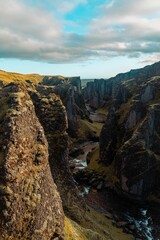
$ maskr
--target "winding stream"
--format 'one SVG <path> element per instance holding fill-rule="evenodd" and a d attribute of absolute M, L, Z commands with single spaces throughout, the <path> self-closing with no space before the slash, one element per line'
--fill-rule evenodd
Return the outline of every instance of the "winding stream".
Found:
<path fill-rule="evenodd" d="M 155 211 L 150 209 L 149 206 L 143 205 L 137 205 L 123 198 L 118 195 L 113 191 L 108 189 L 105 189 L 100 192 L 92 193 L 92 186 L 82 186 L 81 189 L 81 195 L 85 197 L 86 201 L 90 196 L 93 200 L 94 197 L 98 198 L 101 193 L 101 199 L 95 203 L 93 207 L 100 210 L 104 212 L 111 212 L 113 219 L 113 224 L 116 215 L 117 220 L 117 224 L 125 225 L 126 232 L 133 234 L 137 239 L 152 240 L 160 240 L 160 212 Z M 87 154 L 95 147 L 97 146 L 98 142 L 87 142 L 79 146 L 84 149 L 84 154 L 81 154 L 76 158 L 71 161 L 75 163 L 75 170 L 83 169 L 87 166 L 86 159 Z M 77 163 L 77 168 L 76 166 Z"/>
<path fill-rule="evenodd" d="M 135 240 L 160 240 L 160 209 L 158 213 L 158 211 L 151 209 L 148 205 L 144 204 L 139 205 L 127 200 L 120 196 L 114 191 L 107 188 L 103 188 L 103 190 L 99 191 L 93 191 L 93 187 L 84 185 L 80 187 L 81 194 L 86 200 L 88 204 L 100 211 L 107 214 L 111 218 L 113 223 L 118 227 L 122 227 L 125 231 L 132 234 L 135 238 Z M 77 157 L 71 160 L 71 164 L 74 164 L 74 171 L 82 170 L 87 166 L 86 157 L 89 152 L 99 144 L 98 142 L 86 142 L 79 145 L 79 149 L 83 149 L 83 154 L 78 155 Z M 100 113 L 95 112 L 91 112 L 90 117 L 91 121 L 101 122 L 105 121 L 106 116 Z"/>

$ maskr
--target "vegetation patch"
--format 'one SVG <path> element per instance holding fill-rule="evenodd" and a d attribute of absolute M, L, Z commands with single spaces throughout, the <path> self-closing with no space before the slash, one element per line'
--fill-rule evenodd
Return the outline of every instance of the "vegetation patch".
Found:
<path fill-rule="evenodd" d="M 44 76 L 37 74 L 22 74 L 9 72 L 1 71 L 0 69 L 0 80 L 5 83 L 16 82 L 14 81 L 20 82 L 24 82 L 28 80 L 32 82 L 37 84 L 37 83 L 41 82 Z"/>
<path fill-rule="evenodd" d="M 86 236 L 82 233 L 85 231 L 81 229 L 83 228 L 75 222 L 70 219 L 66 217 L 65 218 L 65 228 L 66 236 L 66 240 L 73 240 L 77 239 L 82 240 L 87 240 Z"/>
<path fill-rule="evenodd" d="M 108 111 L 104 106 L 103 108 L 99 108 L 95 111 L 98 113 L 102 114 L 106 116 L 108 115 Z"/>
<path fill-rule="evenodd" d="M 119 124 L 122 124 L 128 113 L 130 109 L 134 102 L 134 97 L 136 96 L 132 96 L 128 101 L 127 103 L 122 104 L 119 110 L 120 117 L 119 120 Z"/>
<path fill-rule="evenodd" d="M 129 240 L 133 239 L 131 235 L 124 233 L 122 229 L 116 227 L 112 224 L 112 220 L 108 219 L 105 214 L 106 213 L 101 213 L 89 207 L 89 208 L 85 215 L 82 224 L 81 222 L 81 226 L 67 217 L 65 218 L 65 222 L 66 240 L 76 240 L 74 239 L 83 240 L 91 240 L 89 239 L 96 240 Z"/>
<path fill-rule="evenodd" d="M 86 139 L 99 138 L 100 132 L 102 128 L 103 124 L 102 123 L 94 122 L 93 123 L 88 121 L 88 120 L 84 119 L 86 120 L 79 119 L 78 122 L 79 128 L 78 130 L 78 134 L 79 138 Z"/>
<path fill-rule="evenodd" d="M 93 170 L 97 173 L 103 176 L 104 180 L 106 180 L 108 182 L 115 183 L 119 181 L 120 180 L 116 177 L 114 169 L 114 163 L 110 164 L 112 165 L 107 166 L 101 162 L 99 160 L 99 146 L 97 146 L 93 151 L 88 154 L 87 159 L 87 160 L 89 163 L 87 167 L 89 170 Z"/>

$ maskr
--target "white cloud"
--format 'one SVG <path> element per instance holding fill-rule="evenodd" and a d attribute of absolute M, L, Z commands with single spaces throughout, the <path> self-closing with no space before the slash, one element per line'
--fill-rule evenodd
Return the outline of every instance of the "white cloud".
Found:
<path fill-rule="evenodd" d="M 135 54 L 140 57 L 140 53 L 155 52 L 160 51 L 160 27 L 159 29 L 160 21 L 160 16 L 159 12 L 160 6 L 160 1 L 158 0 L 148 1 L 150 0 L 136 0 L 132 1 L 124 0 L 116 0 L 113 2 L 112 0 L 110 5 L 106 4 L 101 7 L 102 13 L 101 17 L 96 19 L 92 20 L 90 26 L 90 31 L 88 35 L 88 38 L 92 39 L 93 46 L 98 49 L 103 51 L 106 50 L 106 54 L 109 52 L 114 52 L 120 55 L 127 54 L 130 56 Z"/>
<path fill-rule="evenodd" d="M 61 42 L 62 36 L 62 30 L 61 23 L 56 20 L 50 13 L 44 10 L 37 8 L 33 8 L 25 4 L 21 1 L 17 0 L 7 0 L 5 1 L 0 1 L 0 20 L 1 18 L 0 25 L 0 55 L 2 58 L 9 57 L 32 59 L 37 59 L 38 61 L 38 56 L 43 56 L 45 52 L 47 53 L 49 49 L 53 49 L 57 47 L 57 44 Z"/>
<path fill-rule="evenodd" d="M 49 12 L 34 8 L 31 7 L 26 5 L 21 1 L 17 0 L 8 0 L 4 1 L 0 1 L 0 20 L 1 18 L 0 25 L 1 29 L 6 29 L 11 32 L 13 32 L 18 35 L 29 37 L 33 37 L 32 38 L 36 37 L 39 39 L 47 39 L 45 38 L 51 39 L 59 37 L 61 33 L 61 26 L 60 24 Z"/>
<path fill-rule="evenodd" d="M 136 0 L 132 1 L 124 0 L 115 0 L 101 6 L 99 10 L 98 18 L 91 19 L 89 23 L 85 23 L 85 25 L 89 24 L 89 28 L 88 32 L 82 35 L 74 33 L 68 33 L 64 31 L 66 22 L 65 19 L 65 14 L 75 9 L 80 4 L 86 4 L 88 0 L 61 0 L 47 0 L 43 1 L 33 0 L 6 0 L 0 2 L 0 54 L 1 58 L 16 58 L 59 63 L 62 62 L 75 62 L 98 58 L 107 59 L 115 56 L 124 55 L 130 57 L 139 57 L 144 53 L 157 54 L 160 50 L 160 15 L 159 11 L 160 7 L 160 0 Z M 76 26 L 76 23 L 72 22 L 71 23 Z"/>
<path fill-rule="evenodd" d="M 160 53 L 154 53 L 146 57 L 142 57 L 144 58 L 140 61 L 140 63 L 147 64 L 152 64 L 160 60 Z"/>

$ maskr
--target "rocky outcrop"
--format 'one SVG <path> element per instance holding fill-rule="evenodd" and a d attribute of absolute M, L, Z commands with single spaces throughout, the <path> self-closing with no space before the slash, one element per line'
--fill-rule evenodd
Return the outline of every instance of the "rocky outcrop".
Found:
<path fill-rule="evenodd" d="M 53 93 L 48 95 L 42 95 L 37 92 L 29 92 L 35 105 L 37 115 L 41 123 L 44 128 L 47 139 L 49 146 L 49 159 L 52 175 L 56 183 L 62 199 L 65 212 L 67 214 L 73 219 L 78 220 L 76 221 L 81 221 L 85 212 L 85 204 L 80 196 L 69 168 L 68 159 L 68 135 L 66 131 L 68 127 L 66 110 L 59 97 Z"/>
<path fill-rule="evenodd" d="M 0 93 L 0 109 L 1 135 L 0 139 L 1 143 L 0 152 L 0 231 L 0 239 L 8 240 L 11 239 L 31 239 L 35 240 L 40 239 L 55 239 L 53 238 L 63 239 L 64 235 L 64 215 L 60 197 L 51 174 L 48 158 L 48 145 L 44 133 L 43 128 L 36 116 L 33 104 L 27 92 L 26 87 L 22 84 L 11 83 L 2 89 Z"/>
<path fill-rule="evenodd" d="M 54 90 L 54 93 L 58 95 L 62 100 L 66 108 L 68 120 L 68 132 L 72 137 L 76 137 L 77 136 L 78 122 L 78 118 L 83 118 L 81 119 L 88 117 L 88 112 L 86 108 L 84 100 L 82 94 L 75 89 L 75 87 L 69 84 L 70 85 L 64 85 L 60 87 L 56 87 Z"/>
<path fill-rule="evenodd" d="M 124 94 L 119 95 L 119 105 L 115 101 L 115 108 L 112 108 L 108 115 L 107 120 L 102 129 L 100 137 L 100 161 L 104 163 L 107 166 L 114 165 L 115 175 L 119 178 L 119 183 L 116 183 L 117 190 L 130 198 L 139 200 L 146 199 L 148 195 L 159 191 L 159 184 L 160 180 L 159 173 L 160 153 L 158 149 L 160 149 L 160 132 L 159 128 L 160 120 L 160 106 L 159 102 L 160 94 L 160 81 L 158 76 L 142 80 L 142 75 L 137 73 L 139 77 L 139 81 L 133 80 L 126 80 L 120 83 L 118 92 L 125 86 L 128 90 L 128 97 L 124 99 Z"/>
<path fill-rule="evenodd" d="M 156 76 L 160 76 L 160 62 L 155 63 L 155 64 L 139 69 L 132 70 L 128 72 L 119 74 L 114 77 L 104 80 L 105 79 L 94 80 L 94 82 L 88 82 L 86 87 L 82 90 L 83 95 L 86 101 L 91 107 L 96 108 L 96 109 L 106 105 L 106 101 L 110 99 L 114 99 L 116 103 L 116 107 L 118 107 L 123 103 L 127 102 L 130 97 L 135 89 L 136 86 L 144 84 L 151 78 Z M 154 86 L 147 86 L 142 96 L 142 101 L 148 101 L 154 98 Z"/>
<path fill-rule="evenodd" d="M 84 99 L 81 93 L 81 82 L 80 77 L 73 77 L 69 78 L 59 77 L 45 77 L 42 82 L 38 87 L 37 85 L 37 91 L 41 92 L 41 94 L 43 94 L 47 95 L 50 93 L 54 93 L 60 97 L 62 101 L 66 108 L 68 119 L 68 132 L 72 137 L 76 137 L 77 136 L 78 122 L 78 118 L 88 118 L 89 113 L 88 112 L 85 105 Z"/>
<path fill-rule="evenodd" d="M 66 131 L 68 127 L 68 122 L 65 108 L 58 96 L 54 94 L 54 91 L 60 91 L 65 98 L 65 91 L 71 88 L 74 93 L 74 101 L 76 108 L 76 114 L 82 118 L 85 111 L 85 106 L 83 98 L 80 92 L 80 86 L 74 78 L 72 87 L 70 83 L 67 89 L 64 84 L 53 86 L 46 86 L 34 84 L 28 78 L 24 84 L 18 83 L 12 83 L 4 87 L 0 92 L 0 121 L 1 125 L 0 146 L 0 239 L 9 240 L 19 240 L 17 239 L 28 240 L 75 239 L 79 238 L 88 239 L 106 239 L 117 239 L 117 233 L 114 237 L 114 230 L 108 232 L 108 223 L 103 215 L 87 207 L 79 193 L 71 174 L 68 164 L 68 135 Z M 62 201 L 65 212 L 69 218 L 77 222 L 69 220 L 69 227 L 66 223 L 64 228 L 64 215 L 62 205 Z M 102 183 L 96 189 L 101 188 Z"/>
<path fill-rule="evenodd" d="M 58 76 L 54 76 L 48 77 L 50 76 L 45 76 L 42 81 L 42 84 L 48 86 L 53 86 L 64 85 L 64 84 L 68 85 L 72 85 L 78 93 L 81 93 L 81 81 L 79 76 L 77 77 L 68 77 Z"/>
<path fill-rule="evenodd" d="M 160 74 L 160 62 L 157 62 L 151 65 L 146 66 L 143 68 L 137 69 L 133 69 L 128 72 L 124 73 L 120 73 L 118 74 L 114 77 L 110 78 L 110 79 L 115 81 L 115 80 L 120 82 L 122 81 L 126 81 L 130 79 L 138 79 L 136 80 L 140 83 L 146 82 L 144 81 L 154 76 L 159 76 Z"/>
<path fill-rule="evenodd" d="M 152 192 L 153 192 L 156 187 L 156 179 L 159 165 L 160 157 L 159 147 L 160 145 L 160 133 L 158 125 L 157 125 L 160 118 L 160 105 L 152 105 L 148 110 L 148 112 L 146 116 L 133 133 L 130 139 L 124 143 L 120 150 L 117 153 L 115 159 L 116 172 L 120 180 L 120 185 L 123 191 L 133 197 L 140 199 L 144 199 Z"/>
<path fill-rule="evenodd" d="M 101 162 L 105 163 L 106 165 L 110 165 L 112 162 L 116 153 L 117 139 L 117 131 L 118 131 L 117 127 L 118 117 L 114 111 L 110 111 L 110 112 L 107 117 L 107 119 L 105 123 L 101 132 L 100 141 L 100 158 Z"/>
<path fill-rule="evenodd" d="M 97 80 L 99 79 L 95 79 L 94 82 L 88 82 L 86 86 L 82 91 L 85 101 L 91 106 L 89 107 L 96 109 L 100 107 L 104 106 L 104 105 L 110 98 L 112 94 L 112 83 L 111 81 L 107 81 L 103 79 Z"/>

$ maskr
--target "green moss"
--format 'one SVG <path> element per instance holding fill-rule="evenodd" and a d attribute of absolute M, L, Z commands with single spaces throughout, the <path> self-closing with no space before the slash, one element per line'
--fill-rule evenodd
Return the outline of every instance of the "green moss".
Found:
<path fill-rule="evenodd" d="M 0 194 L 5 195 L 9 195 L 13 194 L 13 193 L 12 189 L 8 186 L 0 185 Z"/>
<path fill-rule="evenodd" d="M 48 98 L 43 98 L 41 99 L 42 103 L 50 104 L 49 103 L 49 102 Z"/>
<path fill-rule="evenodd" d="M 10 94 L 10 98 L 21 98 L 25 97 L 25 93 L 23 92 L 15 92 L 17 93 L 12 93 Z"/>
<path fill-rule="evenodd" d="M 89 170 L 93 170 L 104 177 L 104 179 L 108 182 L 110 182 L 114 184 L 120 181 L 119 180 L 117 177 L 116 177 L 114 169 L 114 163 L 110 164 L 112 165 L 107 166 L 101 162 L 99 160 L 99 146 L 97 146 L 88 156 L 89 163 L 87 167 Z"/>
<path fill-rule="evenodd" d="M 103 114 L 107 116 L 108 114 L 108 110 L 105 108 L 100 108 L 95 111 L 98 113 Z"/>
<path fill-rule="evenodd" d="M 106 218 L 105 216 L 106 215 L 99 212 L 98 212 L 91 208 L 88 209 L 90 210 L 87 214 L 88 219 L 89 217 L 90 223 L 94 226 L 94 230 L 103 236 L 105 240 L 109 239 L 116 240 L 131 240 L 132 238 L 132 236 L 125 233 L 123 233 L 123 230 L 119 228 L 117 228 L 112 224 L 112 220 Z M 86 222 L 84 222 L 84 227 L 86 223 L 86 225 L 89 229 L 90 227 L 89 223 L 88 225 L 88 227 Z M 90 239 L 92 238 L 87 238 Z M 87 221 L 87 218 L 86 219 Z"/>
<path fill-rule="evenodd" d="M 34 164 L 38 166 L 39 165 L 43 162 L 45 153 L 46 153 L 46 149 L 45 145 L 44 145 L 37 143 L 36 145 L 35 143 L 34 150 L 35 154 L 36 153 L 34 161 Z"/>
<path fill-rule="evenodd" d="M 124 86 L 129 89 L 129 91 L 133 93 L 133 91 L 134 93 L 137 87 L 137 83 L 135 79 L 133 78 L 134 79 L 125 80 L 123 83 Z"/>
<path fill-rule="evenodd" d="M 73 240 L 77 239 L 82 240 L 87 240 L 87 239 L 83 233 L 82 229 L 78 224 L 66 217 L 65 218 L 65 229 L 66 235 L 65 239 L 68 240 Z"/>
<path fill-rule="evenodd" d="M 0 121 L 2 122 L 3 121 L 6 114 L 9 108 L 8 99 L 9 98 L 5 98 L 5 97 L 1 99 L 0 100 Z"/>
<path fill-rule="evenodd" d="M 121 124 L 122 124 L 127 115 L 129 111 L 129 110 L 133 104 L 134 102 L 134 97 L 136 96 L 132 96 L 127 102 L 127 103 L 122 104 L 119 110 L 120 117 L 118 123 Z"/>
<path fill-rule="evenodd" d="M 103 124 L 101 123 L 96 122 L 92 123 L 85 119 L 86 120 L 79 119 L 78 122 L 79 127 L 78 134 L 79 137 L 82 138 L 86 139 L 94 137 L 99 138 L 100 132 L 102 128 Z"/>
<path fill-rule="evenodd" d="M 65 222 L 66 240 L 72 240 L 76 239 L 81 240 L 131 240 L 132 236 L 123 232 L 123 230 L 119 228 L 117 228 L 112 224 L 112 220 L 106 218 L 105 214 L 101 213 L 100 213 L 89 207 L 88 211 L 86 213 L 83 218 L 81 225 L 78 224 L 68 218 L 65 218 Z"/>

